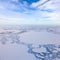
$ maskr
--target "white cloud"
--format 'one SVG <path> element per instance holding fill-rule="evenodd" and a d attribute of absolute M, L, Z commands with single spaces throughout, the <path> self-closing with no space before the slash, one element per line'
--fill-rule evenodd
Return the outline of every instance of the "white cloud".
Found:
<path fill-rule="evenodd" d="M 25 1 L 23 5 L 18 2 L 18 0 L 10 0 L 7 2 L 0 2 L 0 18 L 4 18 L 5 19 L 0 19 L 0 23 L 1 22 L 0 24 L 38 24 L 46 23 L 47 24 L 48 23 L 49 25 L 49 22 L 53 22 L 51 23 L 55 22 L 54 23 L 58 22 L 56 23 L 60 22 L 59 19 L 60 21 L 60 7 L 59 9 L 60 5 L 60 0 L 51 0 L 48 2 L 38 7 L 37 6 L 41 4 L 47 0 L 42 0 L 39 2 L 35 3 L 34 2 L 31 6 L 27 6 L 27 4 Z M 17 5 L 10 2 L 12 1 L 17 3 Z M 31 10 L 31 8 L 35 8 L 36 6 L 36 10 Z M 47 11 L 50 9 L 52 12 Z M 25 11 L 23 13 L 20 11 Z M 28 8 L 30 7 L 30 11 Z M 17 11 L 14 11 L 15 10 Z"/>

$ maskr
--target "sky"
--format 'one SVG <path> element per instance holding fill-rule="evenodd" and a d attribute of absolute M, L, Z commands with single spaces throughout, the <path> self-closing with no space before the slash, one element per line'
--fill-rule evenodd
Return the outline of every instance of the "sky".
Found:
<path fill-rule="evenodd" d="M 0 25 L 15 25 L 28 24 L 55 24 L 60 25 L 60 0 L 0 0 Z"/>

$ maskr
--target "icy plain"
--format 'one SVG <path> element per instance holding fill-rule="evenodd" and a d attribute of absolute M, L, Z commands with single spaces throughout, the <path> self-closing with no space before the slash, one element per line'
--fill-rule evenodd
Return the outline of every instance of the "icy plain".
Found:
<path fill-rule="evenodd" d="M 60 27 L 58 26 L 8 26 L 6 27 L 0 27 L 0 60 L 59 60 L 60 58 Z"/>

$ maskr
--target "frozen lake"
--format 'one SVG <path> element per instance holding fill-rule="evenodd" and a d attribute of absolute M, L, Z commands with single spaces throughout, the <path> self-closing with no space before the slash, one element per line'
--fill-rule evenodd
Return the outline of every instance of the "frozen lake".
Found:
<path fill-rule="evenodd" d="M 8 26 L 6 27 L 0 27 L 0 60 L 59 60 L 60 58 L 60 26 L 16 26 L 10 27 L 12 26 Z"/>

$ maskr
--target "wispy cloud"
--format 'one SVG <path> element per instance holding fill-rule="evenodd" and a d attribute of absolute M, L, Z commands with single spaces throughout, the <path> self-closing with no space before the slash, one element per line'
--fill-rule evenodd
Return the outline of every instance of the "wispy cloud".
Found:
<path fill-rule="evenodd" d="M 14 24 L 17 23 L 17 24 L 29 24 L 30 23 L 30 24 L 41 24 L 43 22 L 49 23 L 50 21 L 55 23 L 55 22 L 60 22 L 59 20 L 60 20 L 60 17 L 59 16 L 60 16 L 60 8 L 59 7 L 60 6 L 60 0 L 40 0 L 41 1 L 33 2 L 33 0 L 32 0 L 32 3 L 31 4 L 27 2 L 27 0 L 24 1 L 24 0 L 21 1 L 21 0 L 0 0 L 0 18 L 2 18 L 2 19 L 0 19 L 1 22 L 4 23 L 4 22 L 1 21 L 8 21 L 8 22 L 12 22 L 12 23 L 9 24 Z M 13 21 L 13 22 L 12 21 Z M 16 21 L 16 22 L 15 22 Z M 47 22 L 48 21 L 48 22 Z"/>

